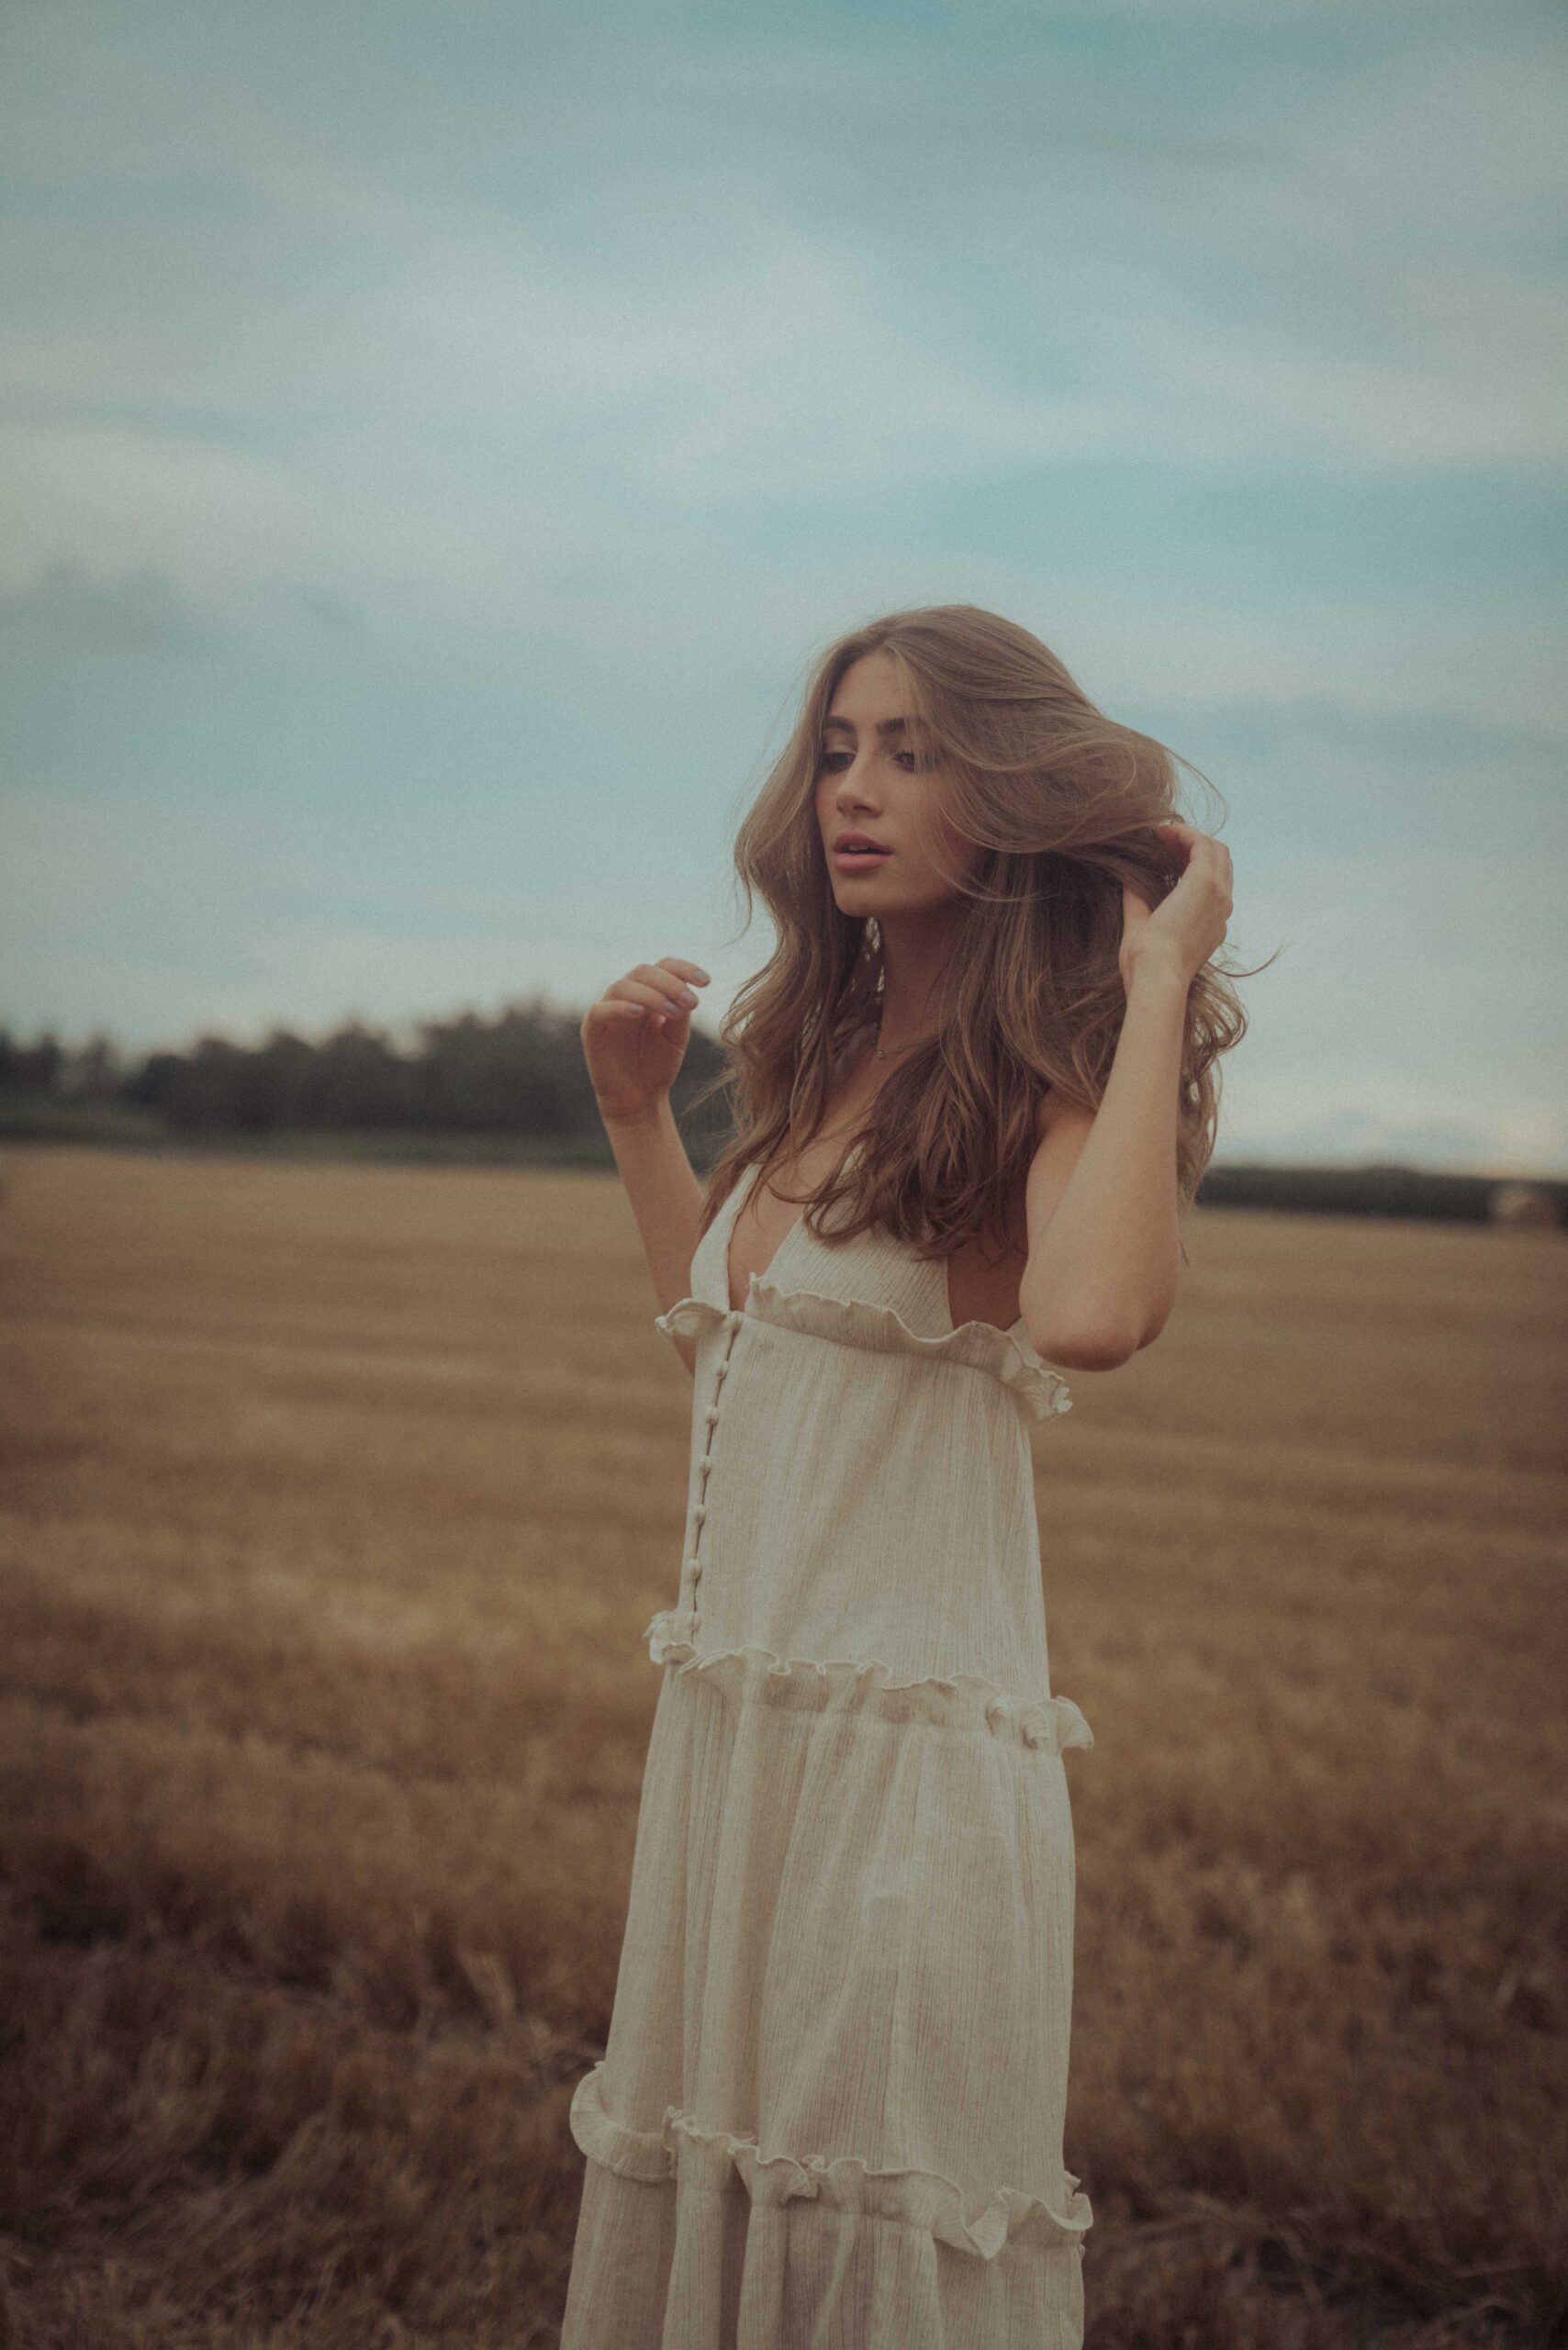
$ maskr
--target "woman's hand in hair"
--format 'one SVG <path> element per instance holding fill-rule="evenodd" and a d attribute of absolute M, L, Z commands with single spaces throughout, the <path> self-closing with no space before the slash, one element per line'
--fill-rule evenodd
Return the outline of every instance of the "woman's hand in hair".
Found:
<path fill-rule="evenodd" d="M 1135 968 L 1148 957 L 1170 963 L 1187 986 L 1223 945 L 1233 907 L 1231 856 L 1224 844 L 1186 823 L 1172 820 L 1154 827 L 1178 880 L 1156 908 L 1129 884 L 1124 884 L 1124 931 L 1118 959 L 1125 988 L 1130 989 Z"/>
<path fill-rule="evenodd" d="M 708 984 L 710 976 L 693 962 L 674 956 L 639 966 L 611 983 L 585 1016 L 579 1034 L 601 1118 L 607 1123 L 640 1119 L 657 1111 L 679 1070 L 689 1042 L 690 1012 L 698 1001 L 694 987 Z"/>

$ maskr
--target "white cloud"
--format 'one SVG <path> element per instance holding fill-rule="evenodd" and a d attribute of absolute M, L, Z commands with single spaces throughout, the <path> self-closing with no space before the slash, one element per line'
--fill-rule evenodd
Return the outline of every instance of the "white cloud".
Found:
<path fill-rule="evenodd" d="M 202 223 L 176 260 L 162 229 L 136 249 L 140 268 L 106 274 L 73 231 L 69 273 L 45 271 L 50 224 L 34 224 L 48 324 L 20 316 L 0 351 L 14 399 L 166 406 L 171 434 L 276 414 L 303 475 L 331 480 L 351 427 L 373 448 L 401 436 L 417 468 L 464 423 L 511 427 L 516 462 L 553 466 L 567 498 L 597 464 L 666 498 L 747 508 L 1089 456 L 1209 470 L 1305 458 L 1382 468 L 1561 458 L 1565 442 L 1556 376 L 1568 310 L 1562 279 L 1497 256 L 1497 236 L 1528 225 L 1557 173 L 1555 108 L 1526 62 L 1466 47 L 1293 87 L 1260 80 L 1245 51 L 1204 96 L 1193 147 L 1246 161 L 1245 195 L 1203 168 L 1149 183 L 1165 116 L 1105 86 L 1068 50 L 1024 69 L 885 60 L 874 71 L 818 50 L 691 56 L 655 47 L 640 65 L 644 83 L 688 107 L 693 137 L 648 140 L 636 45 L 584 115 L 582 153 L 564 156 L 560 213 L 511 214 L 463 180 L 459 113 L 445 173 L 349 152 L 189 65 L 171 86 L 119 57 L 117 73 L 177 157 L 239 174 L 264 209 Z M 915 145 L 921 205 L 946 203 L 1024 315 L 1050 321 L 1060 386 L 1046 391 L 969 337 L 941 257 L 877 208 L 835 229 L 811 191 L 848 188 L 827 99 L 849 118 L 866 173 L 896 186 Z M 1034 150 L 1006 197 L 978 165 L 1014 121 Z M 525 94 L 490 110 L 522 149 L 545 132 Z M 1074 142 L 1114 136 L 1126 151 L 1088 174 Z M 59 315 L 60 287 L 93 285 L 90 316 Z M 579 198 L 597 207 L 589 242 L 564 231 Z M 1021 241 L 1012 217 L 1045 204 L 1053 216 Z M 99 62 L 93 126 L 117 119 Z M 649 266 L 648 222 L 663 221 L 670 241 Z M 477 482 L 457 476 L 472 521 Z M 923 107 L 947 136 L 922 140 Z"/>

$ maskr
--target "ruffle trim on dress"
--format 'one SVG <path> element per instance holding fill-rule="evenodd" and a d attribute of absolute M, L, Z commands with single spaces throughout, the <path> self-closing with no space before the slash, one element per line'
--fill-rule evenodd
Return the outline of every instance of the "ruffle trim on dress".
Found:
<path fill-rule="evenodd" d="M 762 2154 L 756 2138 L 702 2127 L 689 2115 L 669 2106 L 658 2131 L 637 2132 L 608 2114 L 603 2102 L 603 2060 L 579 2080 L 570 2108 L 570 2124 L 577 2145 L 587 2157 L 622 2176 L 655 2185 L 676 2179 L 682 2142 L 693 2147 L 706 2183 L 722 2188 L 732 2170 L 740 2174 L 753 2205 L 780 2206 L 796 2198 L 812 2199 L 859 2216 L 892 2221 L 920 2229 L 965 2254 L 990 2261 L 1006 2246 L 1081 2252 L 1093 2215 L 1074 2175 L 1064 2171 L 1067 2194 L 1059 2213 L 1046 2199 L 1009 2188 L 998 2188 L 977 2213 L 966 2216 L 960 2189 L 943 2176 L 916 2168 L 875 2169 L 857 2156 Z"/>
<path fill-rule="evenodd" d="M 1067 1748 L 1092 1748 L 1092 1731 L 1076 1703 L 1062 1695 L 1043 1699 L 1019 1698 L 981 1676 L 964 1673 L 895 1683 L 886 1663 L 848 1660 L 783 1659 L 758 1645 L 700 1653 L 693 1644 L 700 1619 L 692 1609 L 673 1609 L 655 1614 L 646 1630 L 652 1662 L 709 1680 L 735 1703 L 757 1698 L 790 1712 L 868 1716 L 884 1722 L 988 1731 L 1058 1755 Z"/>
<path fill-rule="evenodd" d="M 787 1290 L 754 1273 L 749 1277 L 746 1315 L 691 1294 L 655 1319 L 655 1327 L 670 1337 L 695 1337 L 711 1323 L 736 1324 L 749 1317 L 873 1352 L 905 1354 L 931 1361 L 949 1361 L 988 1372 L 1015 1394 L 1041 1420 L 1072 1408 L 1066 1381 L 1013 1332 L 983 1320 L 970 1320 L 935 1337 L 917 1334 L 893 1308 L 802 1290 Z"/>

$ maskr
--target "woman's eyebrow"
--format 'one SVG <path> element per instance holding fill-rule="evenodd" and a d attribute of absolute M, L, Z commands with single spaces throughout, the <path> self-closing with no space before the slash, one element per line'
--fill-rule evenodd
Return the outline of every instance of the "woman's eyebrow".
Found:
<path fill-rule="evenodd" d="M 879 722 L 875 732 L 884 736 L 907 729 L 908 722 L 902 716 Z M 852 722 L 842 717 L 829 716 L 824 722 L 824 731 L 836 728 L 854 733 L 856 730 Z"/>

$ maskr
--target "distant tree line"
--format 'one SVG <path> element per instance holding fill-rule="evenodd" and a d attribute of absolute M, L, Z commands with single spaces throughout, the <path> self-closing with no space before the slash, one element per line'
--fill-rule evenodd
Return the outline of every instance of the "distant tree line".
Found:
<path fill-rule="evenodd" d="M 0 1026 L 0 1135 L 12 1141 L 77 1138 L 118 1143 L 249 1136 L 286 1148 L 291 1136 L 386 1137 L 377 1147 L 472 1155 L 543 1147 L 570 1163 L 611 1163 L 582 1050 L 579 1014 L 537 996 L 505 1006 L 489 1020 L 472 1012 L 416 1024 L 413 1044 L 400 1047 L 387 1032 L 350 1020 L 316 1042 L 279 1026 L 252 1046 L 206 1034 L 186 1049 L 125 1057 L 104 1032 L 71 1047 L 46 1030 L 28 1045 Z M 1496 1213 L 1501 1184 L 1493 1177 L 1406 1167 L 1247 1164 L 1222 1160 L 1206 1170 L 1198 1196 L 1204 1204 L 1484 1223 Z M 711 1091 L 725 1066 L 722 1047 L 695 1026 L 672 1103 L 698 1165 L 710 1164 L 727 1135 L 726 1095 Z M 1533 1187 L 1568 1229 L 1568 1181 L 1545 1177 Z"/>
<path fill-rule="evenodd" d="M 261 1135 L 297 1131 L 439 1133 L 565 1138 L 603 1135 L 579 1036 L 581 1015 L 536 997 L 505 1006 L 489 1020 L 473 1012 L 417 1024 L 413 1046 L 401 1049 L 387 1032 L 353 1019 L 317 1041 L 279 1026 L 251 1046 L 208 1033 L 187 1048 L 126 1058 L 105 1033 L 70 1048 L 48 1030 L 26 1045 L 0 1026 L 0 1094 L 152 1112 L 175 1133 L 227 1132 Z M 723 1067 L 722 1048 L 694 1026 L 676 1092 L 677 1109 L 709 1086 Z"/>

